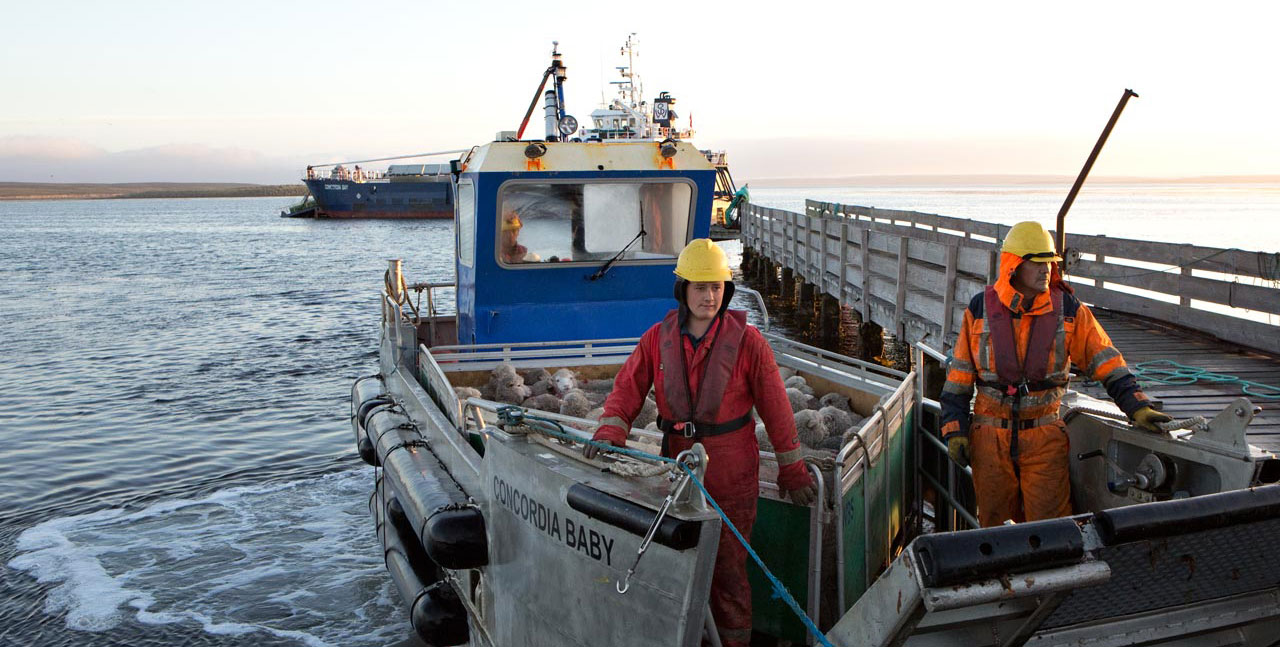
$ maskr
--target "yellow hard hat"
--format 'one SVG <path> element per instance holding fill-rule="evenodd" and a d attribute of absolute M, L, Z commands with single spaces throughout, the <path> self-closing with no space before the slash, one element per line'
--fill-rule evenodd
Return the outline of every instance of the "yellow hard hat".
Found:
<path fill-rule="evenodd" d="M 1036 221 L 1025 221 L 1016 224 L 1011 228 L 1004 240 L 1002 251 L 1037 262 L 1058 262 L 1063 260 L 1056 252 L 1054 241 L 1050 234 Z"/>
<path fill-rule="evenodd" d="M 678 277 L 692 282 L 731 281 L 732 277 L 727 258 L 722 249 L 709 239 L 694 239 L 680 253 L 674 272 Z"/>

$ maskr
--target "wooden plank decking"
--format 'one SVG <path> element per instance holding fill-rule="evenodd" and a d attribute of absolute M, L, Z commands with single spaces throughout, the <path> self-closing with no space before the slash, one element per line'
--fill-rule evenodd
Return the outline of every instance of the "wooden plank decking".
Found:
<path fill-rule="evenodd" d="M 1150 320 L 1128 316 L 1098 308 L 1093 312 L 1130 366 L 1153 360 L 1171 360 L 1180 364 L 1280 388 L 1280 357 L 1236 348 L 1205 336 L 1179 330 Z M 1280 399 L 1255 398 L 1242 393 L 1238 384 L 1200 382 L 1183 385 L 1170 385 L 1146 380 L 1144 389 L 1148 395 L 1163 401 L 1165 412 L 1179 419 L 1199 415 L 1211 418 L 1236 399 L 1244 396 L 1263 410 L 1250 423 L 1248 438 L 1250 443 L 1264 450 L 1280 453 Z M 1100 386 L 1083 386 L 1073 383 L 1073 388 L 1094 397 L 1106 399 L 1105 391 Z M 1273 393 L 1277 391 L 1258 389 L 1263 393 Z"/>

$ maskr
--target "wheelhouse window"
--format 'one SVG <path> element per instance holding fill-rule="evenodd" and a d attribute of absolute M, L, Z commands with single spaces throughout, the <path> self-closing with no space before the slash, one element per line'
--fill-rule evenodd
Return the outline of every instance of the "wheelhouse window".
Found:
<path fill-rule="evenodd" d="M 617 256 L 619 261 L 675 259 L 688 240 L 693 206 L 693 184 L 682 181 L 661 182 L 511 183 L 503 187 L 499 199 L 497 256 L 501 264 L 511 265 L 535 263 L 604 262 Z"/>

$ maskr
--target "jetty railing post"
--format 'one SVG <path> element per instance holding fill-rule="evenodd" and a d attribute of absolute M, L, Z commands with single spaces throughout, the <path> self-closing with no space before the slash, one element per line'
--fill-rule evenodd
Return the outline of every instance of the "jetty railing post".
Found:
<path fill-rule="evenodd" d="M 954 316 L 953 312 L 955 303 L 956 279 L 959 249 L 958 245 L 951 244 L 946 249 L 946 266 L 944 283 L 943 308 L 942 337 L 940 344 L 944 350 L 950 342 L 950 336 L 952 331 Z"/>
<path fill-rule="evenodd" d="M 906 313 L 907 283 L 909 256 L 909 248 L 910 238 L 904 235 L 899 237 L 897 285 L 895 311 L 894 333 L 901 342 L 904 338 Z"/>
<path fill-rule="evenodd" d="M 838 281 L 837 289 L 839 298 L 843 301 L 848 298 L 847 283 L 848 253 L 849 241 L 848 234 L 849 222 L 842 217 L 839 222 L 840 232 L 839 262 Z"/>
<path fill-rule="evenodd" d="M 861 238 L 862 256 L 861 260 L 862 278 L 862 320 L 864 325 L 871 322 L 870 301 L 871 301 L 870 282 L 870 232 L 869 228 L 863 228 L 860 232 Z"/>

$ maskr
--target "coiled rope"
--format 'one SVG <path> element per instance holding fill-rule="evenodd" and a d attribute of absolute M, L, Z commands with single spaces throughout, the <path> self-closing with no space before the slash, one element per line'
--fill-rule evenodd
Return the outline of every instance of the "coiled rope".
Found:
<path fill-rule="evenodd" d="M 1243 393 L 1253 397 L 1272 400 L 1280 399 L 1280 387 L 1242 379 L 1232 375 L 1212 372 L 1201 368 L 1184 365 L 1171 360 L 1163 359 L 1143 362 L 1132 365 L 1129 369 L 1140 379 L 1170 385 L 1186 385 L 1202 382 L 1220 384 L 1237 384 Z"/>
<path fill-rule="evenodd" d="M 519 406 L 500 407 L 497 412 L 503 424 L 525 425 L 534 431 L 554 437 L 597 447 L 603 450 L 634 458 L 667 464 L 667 471 L 678 468 L 686 473 L 729 529 L 756 563 L 773 587 L 776 597 L 782 599 L 819 643 L 825 647 L 835 647 L 801 608 L 783 584 L 769 569 L 689 467 L 671 458 L 591 440 L 582 439 L 565 432 L 563 426 L 557 421 L 527 414 Z"/>

